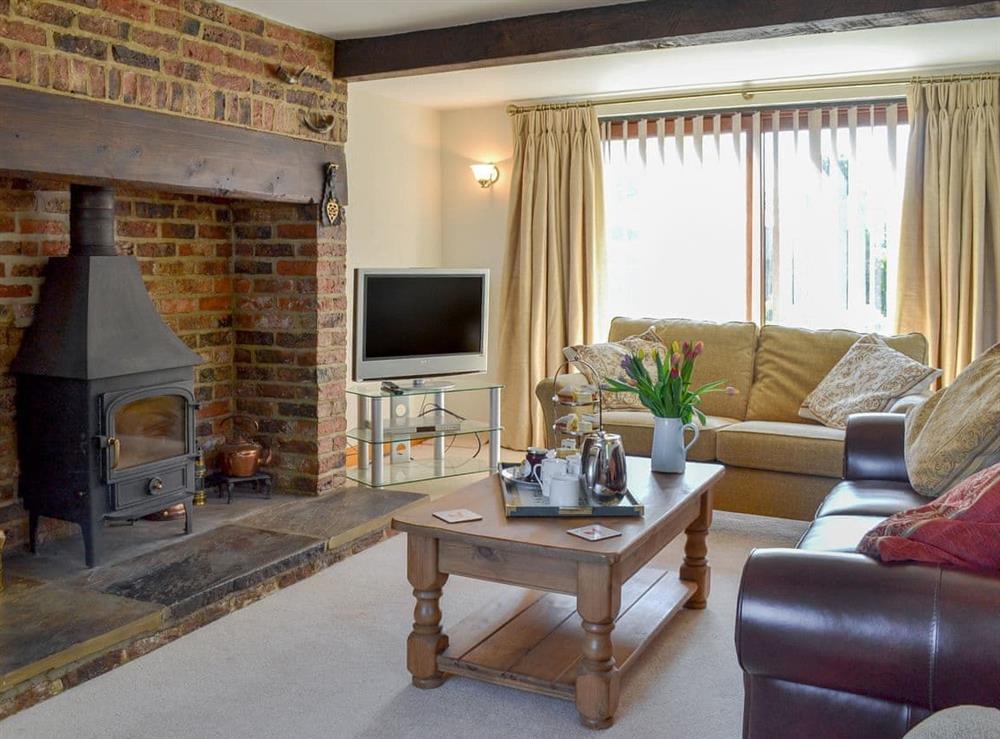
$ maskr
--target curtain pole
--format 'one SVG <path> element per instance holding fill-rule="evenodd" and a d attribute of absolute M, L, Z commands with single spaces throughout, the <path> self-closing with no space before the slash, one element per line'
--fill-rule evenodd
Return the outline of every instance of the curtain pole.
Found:
<path fill-rule="evenodd" d="M 583 106 L 608 105 L 668 101 L 682 99 L 717 97 L 740 95 L 746 100 L 751 100 L 756 95 L 762 93 L 789 92 L 862 87 L 872 88 L 914 83 L 926 83 L 965 80 L 992 79 L 1000 77 L 1000 72 L 981 72 L 983 73 L 922 77 L 915 76 L 865 81 L 850 81 L 793 85 L 778 85 L 750 88 L 730 88 L 707 91 L 699 91 L 656 95 L 619 97 L 596 100 L 589 99 L 532 105 L 507 105 L 508 115 L 537 110 L 552 110 Z"/>

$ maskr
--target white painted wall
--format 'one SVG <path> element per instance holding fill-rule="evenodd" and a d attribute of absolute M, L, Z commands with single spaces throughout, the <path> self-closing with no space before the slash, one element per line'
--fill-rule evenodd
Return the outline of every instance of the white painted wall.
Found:
<path fill-rule="evenodd" d="M 350 193 L 348 212 L 348 333 L 349 351 L 353 330 L 353 270 L 358 267 L 486 267 L 491 271 L 488 379 L 496 379 L 499 355 L 500 300 L 506 239 L 507 201 L 509 192 L 513 144 L 510 121 L 503 106 L 443 111 L 404 103 L 369 92 L 365 83 L 350 84 L 348 99 L 349 136 L 346 151 Z M 448 395 L 447 403 L 460 414 L 484 420 L 488 417 L 486 393 Z M 472 176 L 471 163 L 496 162 L 501 179 L 490 189 L 482 189 Z M 348 426 L 356 425 L 356 405 L 349 397 Z"/>
<path fill-rule="evenodd" d="M 348 368 L 353 330 L 353 270 L 358 267 L 436 267 L 442 264 L 441 128 L 438 110 L 401 102 L 367 92 L 362 85 L 351 85 L 348 97 L 349 132 L 346 153 L 349 187 L 349 205 L 347 209 L 348 248 L 347 257 L 348 283 Z M 356 426 L 355 402 L 348 398 L 348 426 Z"/>
<path fill-rule="evenodd" d="M 507 209 L 513 151 L 513 141 L 510 120 L 504 106 L 441 111 L 441 130 L 442 264 L 449 267 L 489 267 L 491 290 L 487 379 L 496 380 L 500 350 L 499 344 L 500 304 L 504 256 L 506 249 Z M 462 397 L 457 395 L 448 402 L 460 413 L 485 420 L 489 415 L 484 393 Z M 482 189 L 472 176 L 470 164 L 494 162 L 500 171 L 499 181 L 488 189 Z"/>

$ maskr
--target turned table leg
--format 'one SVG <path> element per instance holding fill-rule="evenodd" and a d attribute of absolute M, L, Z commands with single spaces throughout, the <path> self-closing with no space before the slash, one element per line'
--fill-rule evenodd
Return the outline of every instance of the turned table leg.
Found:
<path fill-rule="evenodd" d="M 438 571 L 438 540 L 430 537 L 408 534 L 408 550 L 407 573 L 416 601 L 413 626 L 407 642 L 407 667 L 412 676 L 412 682 L 416 687 L 426 689 L 439 687 L 444 680 L 437 664 L 437 656 L 447 648 L 448 642 L 447 636 L 442 633 L 439 601 L 448 575 Z"/>
<path fill-rule="evenodd" d="M 686 535 L 684 562 L 679 571 L 679 578 L 694 583 L 697 589 L 684 607 L 691 609 L 705 609 L 710 590 L 710 569 L 707 556 L 707 538 L 712 516 L 712 507 L 711 492 L 707 491 L 701 496 L 699 516 L 685 531 Z"/>
<path fill-rule="evenodd" d="M 584 636 L 582 643 L 582 658 L 578 671 L 575 688 L 576 705 L 582 722 L 586 727 L 601 729 L 611 726 L 618 702 L 620 689 L 620 674 L 614 656 L 611 636 L 620 607 L 621 583 L 616 581 L 608 563 L 586 563 L 578 564 L 577 611 L 581 617 Z"/>

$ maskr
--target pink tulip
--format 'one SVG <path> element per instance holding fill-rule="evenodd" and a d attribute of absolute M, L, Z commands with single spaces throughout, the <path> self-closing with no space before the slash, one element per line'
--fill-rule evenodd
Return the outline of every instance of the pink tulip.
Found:
<path fill-rule="evenodd" d="M 680 375 L 679 367 L 675 366 L 671 368 L 670 375 L 673 378 L 678 378 Z"/>
<path fill-rule="evenodd" d="M 670 362 L 673 367 L 679 367 L 684 359 L 679 352 L 675 352 L 671 357 Z"/>
<path fill-rule="evenodd" d="M 692 356 L 695 357 L 699 356 L 704 350 L 704 343 L 700 340 L 694 344 L 692 351 Z"/>

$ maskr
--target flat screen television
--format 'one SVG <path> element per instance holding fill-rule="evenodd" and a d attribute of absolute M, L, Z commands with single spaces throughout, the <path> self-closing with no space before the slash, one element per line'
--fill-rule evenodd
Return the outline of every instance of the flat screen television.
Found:
<path fill-rule="evenodd" d="M 411 378 L 420 386 L 422 378 L 482 372 L 487 370 L 487 338 L 489 291 L 489 269 L 374 269 L 360 268 L 355 270 L 354 311 L 354 379 L 358 381 Z"/>

